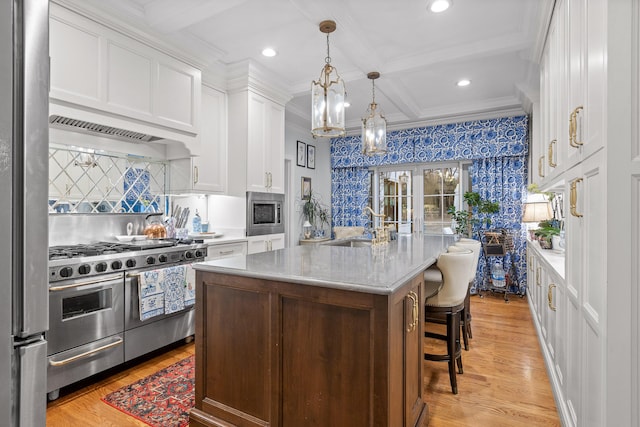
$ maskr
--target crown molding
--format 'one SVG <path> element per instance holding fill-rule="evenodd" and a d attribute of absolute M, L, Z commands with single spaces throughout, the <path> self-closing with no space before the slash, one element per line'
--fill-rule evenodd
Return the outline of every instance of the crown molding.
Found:
<path fill-rule="evenodd" d="M 244 60 L 227 66 L 227 90 L 229 94 L 245 90 L 250 89 L 284 106 L 292 98 L 291 91 L 286 87 L 279 83 L 280 78 L 276 75 L 250 60 Z"/>

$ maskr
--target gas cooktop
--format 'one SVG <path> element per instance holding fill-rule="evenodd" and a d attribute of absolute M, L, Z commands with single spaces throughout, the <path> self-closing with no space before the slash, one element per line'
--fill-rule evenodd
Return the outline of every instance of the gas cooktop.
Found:
<path fill-rule="evenodd" d="M 128 252 L 169 247 L 180 245 L 188 245 L 201 242 L 190 239 L 154 239 L 152 240 L 146 240 L 134 241 L 130 243 L 106 242 L 100 242 L 81 244 L 53 246 L 49 248 L 49 260 L 56 260 L 83 257 L 124 253 Z"/>
<path fill-rule="evenodd" d="M 49 282 L 113 273 L 118 273 L 135 269 L 167 266 L 182 262 L 195 262 L 204 260 L 207 253 L 206 245 L 198 241 L 170 239 L 159 239 L 157 240 L 135 241 L 130 243 L 102 242 L 83 244 L 54 246 L 49 248 Z"/>

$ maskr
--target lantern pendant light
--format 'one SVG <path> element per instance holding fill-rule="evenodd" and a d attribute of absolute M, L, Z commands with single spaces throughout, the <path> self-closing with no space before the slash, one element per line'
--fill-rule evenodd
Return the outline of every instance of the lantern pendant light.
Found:
<path fill-rule="evenodd" d="M 321 22 L 319 26 L 321 32 L 327 34 L 327 55 L 325 59 L 325 64 L 317 81 L 313 81 L 311 94 L 312 104 L 312 123 L 311 132 L 313 137 L 339 137 L 345 135 L 345 87 L 344 82 L 338 74 L 336 69 L 331 64 L 331 59 L 329 53 L 329 34 L 336 30 L 336 22 L 329 20 Z"/>
<path fill-rule="evenodd" d="M 379 110 L 375 100 L 375 80 L 381 75 L 377 72 L 371 72 L 366 75 L 372 82 L 372 101 L 367 111 L 367 116 L 362 119 L 362 150 L 363 154 L 368 155 L 384 154 L 387 150 L 386 143 L 386 127 L 387 123 L 383 113 Z"/>

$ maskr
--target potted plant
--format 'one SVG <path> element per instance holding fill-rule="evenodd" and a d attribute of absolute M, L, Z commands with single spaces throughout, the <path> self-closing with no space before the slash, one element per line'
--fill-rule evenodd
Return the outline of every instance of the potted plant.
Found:
<path fill-rule="evenodd" d="M 303 220 L 309 221 L 313 229 L 313 237 L 323 237 L 325 233 L 324 226 L 330 224 L 329 208 L 320 202 L 320 198 L 316 194 L 311 192 L 308 198 L 304 200 L 302 207 Z"/>
<path fill-rule="evenodd" d="M 499 203 L 482 199 L 478 192 L 464 192 L 463 198 L 467 204 L 467 210 L 457 210 L 455 206 L 450 206 L 447 212 L 450 214 L 455 223 L 455 230 L 456 234 L 463 235 L 467 237 L 472 237 L 474 224 L 479 224 L 488 228 L 491 224 L 491 219 L 488 215 L 482 220 L 474 216 L 474 214 L 491 214 L 499 212 Z"/>
<path fill-rule="evenodd" d="M 560 236 L 560 228 L 556 224 L 554 220 L 549 220 L 545 221 L 541 221 L 538 225 L 539 227 L 534 233 L 542 249 L 552 249 L 552 236 Z"/>

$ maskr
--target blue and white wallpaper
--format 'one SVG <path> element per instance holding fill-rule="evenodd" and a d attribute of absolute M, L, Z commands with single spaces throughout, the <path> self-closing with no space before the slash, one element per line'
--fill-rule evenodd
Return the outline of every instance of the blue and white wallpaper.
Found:
<path fill-rule="evenodd" d="M 526 199 L 528 144 L 528 118 L 524 116 L 511 117 L 416 128 L 389 132 L 387 136 L 388 150 L 385 155 L 368 157 L 361 153 L 361 139 L 359 135 L 333 139 L 331 143 L 332 189 L 332 226 L 369 226 L 369 216 L 362 211 L 367 206 L 371 183 L 369 167 L 376 166 L 448 161 L 471 160 L 472 191 L 478 192 L 482 198 L 500 202 L 500 213 L 491 216 L 491 228 L 507 228 L 513 235 L 515 248 L 513 257 L 508 256 L 503 259 L 506 272 L 513 263 L 523 293 L 526 286 L 526 233 L 521 223 L 522 203 Z M 477 283 L 481 286 L 487 267 L 481 257 Z M 489 262 L 494 262 L 503 258 L 491 258 Z"/>

